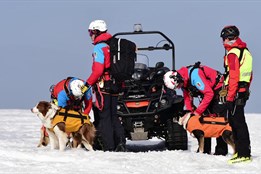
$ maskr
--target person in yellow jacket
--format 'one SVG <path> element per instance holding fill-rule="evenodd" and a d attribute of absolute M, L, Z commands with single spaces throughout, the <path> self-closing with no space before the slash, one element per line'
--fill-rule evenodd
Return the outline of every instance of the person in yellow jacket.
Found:
<path fill-rule="evenodd" d="M 251 157 L 250 140 L 248 127 L 245 118 L 244 109 L 246 102 L 249 98 L 249 89 L 252 78 L 252 57 L 247 47 L 247 44 L 240 39 L 239 36 L 240 33 L 238 28 L 235 26 L 227 26 L 222 29 L 220 36 L 222 38 L 224 47 L 226 52 L 224 57 L 225 79 L 225 85 L 227 90 L 226 99 L 227 114 L 229 123 L 231 125 L 235 143 L 236 149 L 236 153 L 227 163 L 232 164 L 242 162 L 251 162 Z"/>

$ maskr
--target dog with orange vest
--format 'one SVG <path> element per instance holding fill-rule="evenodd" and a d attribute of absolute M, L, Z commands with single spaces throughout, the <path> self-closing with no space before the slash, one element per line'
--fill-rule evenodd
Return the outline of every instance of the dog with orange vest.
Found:
<path fill-rule="evenodd" d="M 198 150 L 202 154 L 204 150 L 204 138 L 220 137 L 221 136 L 226 143 L 231 146 L 235 154 L 235 146 L 233 137 L 232 130 L 229 124 L 225 119 L 224 117 L 203 117 L 199 115 L 195 115 L 190 112 L 184 113 L 181 115 L 183 116 L 179 116 L 178 123 L 183 126 L 183 128 L 189 132 L 196 138 L 197 138 L 199 147 Z"/>

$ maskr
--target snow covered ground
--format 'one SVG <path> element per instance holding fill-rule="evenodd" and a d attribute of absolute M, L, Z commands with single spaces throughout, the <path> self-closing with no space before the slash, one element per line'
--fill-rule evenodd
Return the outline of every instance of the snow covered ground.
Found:
<path fill-rule="evenodd" d="M 189 173 L 198 174 L 208 173 L 215 174 L 213 173 L 226 174 L 240 173 L 255 174 L 260 173 L 261 169 L 261 114 L 246 114 L 246 117 L 250 132 L 252 149 L 253 162 L 248 164 L 242 164 L 228 165 L 227 160 L 232 156 L 232 150 L 229 146 L 229 154 L 226 156 L 216 156 L 196 153 L 197 145 L 197 140 L 189 136 L 189 149 L 186 151 L 169 151 L 164 149 L 164 144 L 161 140 L 155 139 L 144 141 L 132 142 L 128 141 L 128 147 L 131 152 L 104 152 L 100 151 L 88 152 L 82 149 L 68 149 L 63 152 L 56 150 L 50 150 L 50 146 L 37 148 L 39 138 L 40 120 L 28 110 L 6 110 L 2 109 L 0 112 L 0 165 L 0 173 L 9 174 L 25 173 L 26 174 L 39 174 L 43 173 L 48 174 L 58 173 L 65 174 L 81 173 L 90 174 L 155 174 L 162 173 L 166 174 L 177 173 Z M 215 145 L 214 140 L 212 145 Z"/>

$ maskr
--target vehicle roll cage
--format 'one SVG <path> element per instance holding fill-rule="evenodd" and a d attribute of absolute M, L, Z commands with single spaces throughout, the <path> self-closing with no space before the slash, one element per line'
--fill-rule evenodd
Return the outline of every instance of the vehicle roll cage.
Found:
<path fill-rule="evenodd" d="M 167 51 L 171 49 L 172 53 L 172 69 L 175 69 L 175 46 L 174 44 L 166 35 L 159 31 L 136 31 L 132 32 L 119 32 L 113 35 L 112 37 L 120 36 L 125 35 L 131 35 L 148 34 L 154 35 L 156 34 L 161 35 L 165 40 L 169 42 L 169 44 L 164 44 L 164 45 L 160 47 L 156 46 L 157 47 L 152 46 L 144 47 L 138 47 L 137 50 L 145 50 L 149 51 L 158 50 L 165 50 Z"/>

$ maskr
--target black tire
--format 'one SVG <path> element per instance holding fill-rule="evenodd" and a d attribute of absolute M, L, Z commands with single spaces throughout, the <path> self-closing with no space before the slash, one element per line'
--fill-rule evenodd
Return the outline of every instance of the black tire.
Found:
<path fill-rule="evenodd" d="M 186 130 L 184 130 L 182 126 L 175 122 L 174 122 L 170 119 L 168 119 L 166 125 L 166 142 L 165 144 L 167 149 L 170 150 L 187 150 L 188 148 L 188 139 Z"/>

